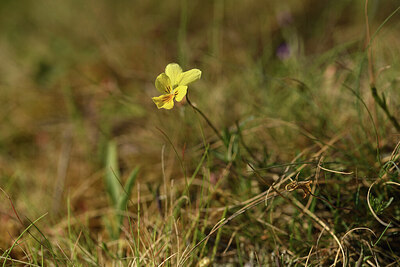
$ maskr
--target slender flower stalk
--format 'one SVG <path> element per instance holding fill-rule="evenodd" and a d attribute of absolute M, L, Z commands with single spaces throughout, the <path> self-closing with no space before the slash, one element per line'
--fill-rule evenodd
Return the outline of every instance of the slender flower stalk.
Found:
<path fill-rule="evenodd" d="M 186 94 L 186 98 L 187 102 L 194 110 L 200 114 L 207 123 L 210 126 L 221 141 L 224 142 L 224 140 L 222 136 L 216 128 L 211 122 L 205 114 L 198 108 L 192 104 L 189 98 L 188 94 Z"/>

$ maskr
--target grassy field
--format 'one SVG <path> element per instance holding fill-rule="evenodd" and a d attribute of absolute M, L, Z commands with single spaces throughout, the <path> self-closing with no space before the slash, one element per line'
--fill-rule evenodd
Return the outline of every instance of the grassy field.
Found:
<path fill-rule="evenodd" d="M 0 266 L 340 266 L 400 266 L 400 19 L 399 2 L 394 0 L 321 1 L 315 0 L 264 1 L 260 0 L 166 1 L 0 0 Z M 171 109 L 158 109 L 151 99 L 160 95 L 155 86 L 156 79 L 172 61 L 178 63 L 184 70 L 201 69 L 201 78 L 189 85 L 186 97 Z"/>

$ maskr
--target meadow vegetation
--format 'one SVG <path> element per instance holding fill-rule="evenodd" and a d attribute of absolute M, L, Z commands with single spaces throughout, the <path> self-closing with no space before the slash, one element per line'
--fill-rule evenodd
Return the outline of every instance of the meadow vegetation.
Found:
<path fill-rule="evenodd" d="M 360 0 L 319 1 L 315 0 L 264 1 L 260 0 L 238 1 L 219 0 L 207 1 L 116 1 L 6 0 L 0 3 L 0 265 L 6 266 L 400 266 L 400 159 L 400 14 L 398 1 Z M 177 62 L 184 70 L 201 69 L 201 79 L 189 85 L 188 96 L 169 110 L 157 108 L 151 98 L 160 95 L 154 84 L 155 79 L 171 62 Z"/>

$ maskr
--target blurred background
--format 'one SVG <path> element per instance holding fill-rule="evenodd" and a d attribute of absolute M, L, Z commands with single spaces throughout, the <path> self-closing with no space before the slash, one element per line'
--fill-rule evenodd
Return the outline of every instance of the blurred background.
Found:
<path fill-rule="evenodd" d="M 105 152 L 108 140 L 117 140 L 121 174 L 124 178 L 136 165 L 141 167 L 138 180 L 145 213 L 157 209 L 151 185 L 162 185 L 161 152 L 165 148 L 167 176 L 182 185 L 181 171 L 173 150 L 157 127 L 167 134 L 179 153 L 183 150 L 188 172 L 192 173 L 201 158 L 203 139 L 199 124 L 203 127 L 206 140 L 215 141 L 214 133 L 185 103 L 177 104 L 173 110 L 158 110 L 150 98 L 159 95 L 153 83 L 168 63 L 178 62 L 184 70 L 197 68 L 202 70 L 202 78 L 188 87 L 191 99 L 221 131 L 235 128 L 238 123 L 245 125 L 244 138 L 255 156 L 266 163 L 289 162 L 300 152 L 320 140 L 328 141 L 346 131 L 338 152 L 347 150 L 363 159 L 357 162 L 362 168 L 376 164 L 375 137 L 368 113 L 345 84 L 364 99 L 376 121 L 383 156 L 391 154 L 398 140 L 398 134 L 380 110 L 375 107 L 368 87 L 369 81 L 367 70 L 364 1 L 339 0 L 335 1 L 301 0 L 275 1 L 248 0 L 181 1 L 35 0 L 1 0 L 0 9 L 0 187 L 8 193 L 21 217 L 33 219 L 48 212 L 44 225 L 48 226 L 47 234 L 61 233 L 67 212 L 67 198 L 74 214 L 100 211 L 108 206 L 103 181 Z M 399 118 L 399 82 L 400 30 L 399 15 L 395 14 L 384 26 L 374 40 L 374 65 L 377 76 L 377 87 L 388 96 L 390 109 Z M 16 222 L 13 210 L 5 194 L 1 193 L 0 210 L 0 248 L 7 248 L 23 228 Z M 368 13 L 371 33 L 398 7 L 399 1 L 375 1 L 369 3 Z M 223 188 L 242 200 L 249 198 L 256 192 L 236 192 L 228 186 Z M 90 231 L 103 232 L 102 220 L 89 220 Z M 214 163 L 210 173 L 217 175 L 221 169 L 221 163 Z M 354 157 L 341 154 L 352 167 Z M 229 204 L 229 199 L 219 205 Z"/>

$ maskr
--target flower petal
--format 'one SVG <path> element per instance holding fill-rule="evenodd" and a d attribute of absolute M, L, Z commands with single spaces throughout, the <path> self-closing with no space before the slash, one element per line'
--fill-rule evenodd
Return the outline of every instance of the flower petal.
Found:
<path fill-rule="evenodd" d="M 200 79 L 201 75 L 201 71 L 198 69 L 191 69 L 191 70 L 181 73 L 180 78 L 178 84 L 181 85 L 188 85 L 188 84 L 197 80 Z"/>
<path fill-rule="evenodd" d="M 174 100 L 174 94 L 165 94 L 167 95 L 162 95 L 158 97 L 154 97 L 152 98 L 153 102 L 157 105 L 158 109 L 164 108 L 167 109 L 172 109 L 174 105 L 173 98 Z"/>
<path fill-rule="evenodd" d="M 165 69 L 165 74 L 170 78 L 172 86 L 177 85 L 181 74 L 182 74 L 182 70 L 180 66 L 178 64 L 174 63 L 171 63 L 167 65 Z"/>
<path fill-rule="evenodd" d="M 183 99 L 187 92 L 187 88 L 189 87 L 186 86 L 178 86 L 174 91 L 175 96 L 175 100 L 178 102 L 179 102 Z"/>
<path fill-rule="evenodd" d="M 158 88 L 156 89 L 162 93 L 167 93 L 167 94 L 171 93 L 171 81 L 169 77 L 164 73 L 161 74 L 157 76 L 155 83 L 155 87 Z"/>

